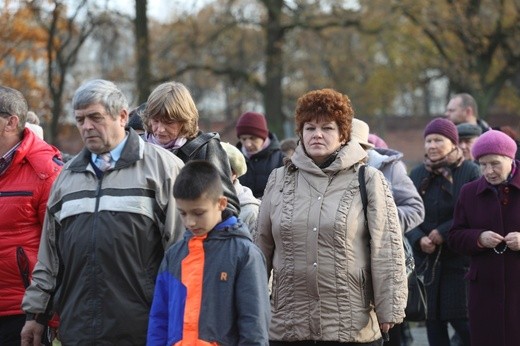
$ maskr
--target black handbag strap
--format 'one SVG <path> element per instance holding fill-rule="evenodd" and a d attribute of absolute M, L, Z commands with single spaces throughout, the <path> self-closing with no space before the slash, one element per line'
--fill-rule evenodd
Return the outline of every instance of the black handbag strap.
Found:
<path fill-rule="evenodd" d="M 367 210 L 368 202 L 366 186 L 365 179 L 365 171 L 366 165 L 360 165 L 358 173 L 358 177 L 360 192 L 363 208 L 365 219 L 365 224 L 368 226 Z"/>
<path fill-rule="evenodd" d="M 218 135 L 213 132 L 207 133 L 202 133 L 182 146 L 179 150 L 178 155 L 184 162 L 187 162 L 192 156 L 200 147 L 204 145 L 212 139 L 215 138 L 219 139 Z"/>

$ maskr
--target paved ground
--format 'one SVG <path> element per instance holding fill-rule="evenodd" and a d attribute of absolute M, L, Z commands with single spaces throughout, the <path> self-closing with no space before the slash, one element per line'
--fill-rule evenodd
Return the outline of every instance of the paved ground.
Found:
<path fill-rule="evenodd" d="M 413 342 L 411 346 L 429 346 L 427 339 L 426 332 L 426 328 L 417 324 L 413 324 L 410 326 L 410 330 L 412 334 L 413 338 Z"/>
<path fill-rule="evenodd" d="M 411 323 L 410 326 L 410 330 L 413 337 L 413 343 L 409 346 L 429 346 L 427 339 L 426 330 L 426 329 L 423 324 L 419 323 Z M 449 335 L 452 336 L 454 331 L 453 330 L 451 326 L 452 325 L 448 325 L 449 331 Z"/>

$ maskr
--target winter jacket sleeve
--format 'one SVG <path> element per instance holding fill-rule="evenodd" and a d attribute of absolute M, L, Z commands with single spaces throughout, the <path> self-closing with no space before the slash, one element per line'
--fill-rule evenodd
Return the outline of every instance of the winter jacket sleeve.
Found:
<path fill-rule="evenodd" d="M 392 166 L 391 182 L 392 194 L 398 210 L 398 214 L 402 232 L 405 233 L 422 223 L 424 219 L 425 213 L 423 202 L 411 179 L 408 176 L 404 165 L 400 160 Z"/>
<path fill-rule="evenodd" d="M 162 346 L 167 344 L 168 328 L 168 323 L 169 319 L 168 312 L 168 276 L 168 272 L 160 272 L 157 277 L 152 304 L 149 317 L 147 337 L 147 346 Z"/>
<path fill-rule="evenodd" d="M 173 345 L 182 339 L 184 310 L 187 292 L 185 287 L 181 281 L 171 275 L 168 270 L 169 266 L 168 257 L 166 255 L 162 262 L 160 270 L 156 280 L 154 295 L 150 312 L 147 336 L 147 346 L 156 346 Z"/>
<path fill-rule="evenodd" d="M 448 234 L 448 242 L 451 249 L 456 252 L 466 255 L 474 255 L 483 252 L 488 251 L 488 249 L 479 247 L 477 244 L 478 239 L 481 233 L 485 231 L 485 229 L 473 229 L 469 227 L 469 218 L 472 216 L 471 207 L 466 201 L 473 201 L 475 198 L 474 192 L 475 190 L 466 185 L 462 189 L 456 205 L 454 214 L 453 225 Z"/>
<path fill-rule="evenodd" d="M 166 215 L 164 227 L 162 230 L 163 245 L 165 249 L 176 242 L 181 239 L 184 232 L 184 225 L 182 224 L 182 220 L 178 212 L 175 199 L 173 197 L 173 187 L 175 180 L 175 178 L 179 173 L 183 165 L 179 164 L 180 165 L 172 165 L 169 169 L 168 177 L 164 180 L 163 185 L 164 183 L 163 191 L 169 195 L 162 197 L 168 200 L 168 205 L 165 211 Z"/>
<path fill-rule="evenodd" d="M 265 261 L 261 252 L 255 245 L 251 244 L 248 254 L 244 258 L 239 274 L 237 278 L 236 286 L 240 288 L 236 290 L 236 296 L 237 319 L 239 338 L 238 345 L 256 345 L 261 346 L 268 345 L 269 341 L 268 333 L 270 318 L 270 305 L 269 301 L 267 277 L 264 275 L 265 271 Z"/>
<path fill-rule="evenodd" d="M 400 323 L 404 317 L 404 311 L 407 300 L 407 284 L 404 261 L 404 253 L 401 230 L 399 225 L 396 206 L 384 175 L 375 168 L 368 167 L 366 181 L 368 202 L 367 213 L 371 243 L 371 260 L 372 280 L 374 291 L 375 309 L 379 322 Z"/>
<path fill-rule="evenodd" d="M 38 259 L 33 271 L 32 276 L 31 284 L 26 290 L 22 303 L 22 308 L 26 313 L 49 314 L 52 307 L 52 299 L 56 286 L 60 263 L 57 251 L 57 235 L 60 230 L 59 224 L 48 207 L 45 217 L 42 231 L 42 235 L 38 253 Z"/>
<path fill-rule="evenodd" d="M 270 275 L 272 268 L 272 260 L 274 252 L 274 241 L 272 233 L 272 225 L 270 217 L 271 209 L 271 201 L 277 188 L 279 189 L 281 185 L 281 181 L 283 180 L 284 168 L 280 168 L 272 171 L 268 180 L 261 203 L 257 222 L 257 226 L 255 242 L 258 245 L 266 259 L 266 265 L 268 276 Z"/>

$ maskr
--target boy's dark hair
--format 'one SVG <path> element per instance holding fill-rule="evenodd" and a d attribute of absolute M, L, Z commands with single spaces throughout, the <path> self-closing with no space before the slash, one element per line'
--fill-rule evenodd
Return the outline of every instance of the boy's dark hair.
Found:
<path fill-rule="evenodd" d="M 218 170 L 211 162 L 203 160 L 194 160 L 186 163 L 186 164 L 181 170 L 175 181 L 173 189 L 173 195 L 175 199 L 194 200 L 204 196 L 214 201 L 223 195 L 223 188 L 221 179 Z"/>

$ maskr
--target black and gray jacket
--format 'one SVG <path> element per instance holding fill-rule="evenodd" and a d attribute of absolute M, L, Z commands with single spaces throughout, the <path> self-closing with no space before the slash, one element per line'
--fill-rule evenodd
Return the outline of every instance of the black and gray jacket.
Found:
<path fill-rule="evenodd" d="M 66 164 L 54 184 L 49 197 L 37 263 L 34 270 L 31 284 L 26 291 L 22 305 L 24 311 L 38 314 L 47 313 L 53 309 L 61 317 L 60 338 L 64 345 L 145 345 L 149 311 L 151 306 L 156 276 L 167 245 L 181 238 L 183 229 L 172 194 L 174 181 L 183 164 L 175 155 L 156 145 L 145 143 L 132 129 L 120 157 L 113 168 L 98 177 L 91 161 L 91 154 L 86 148 Z"/>

